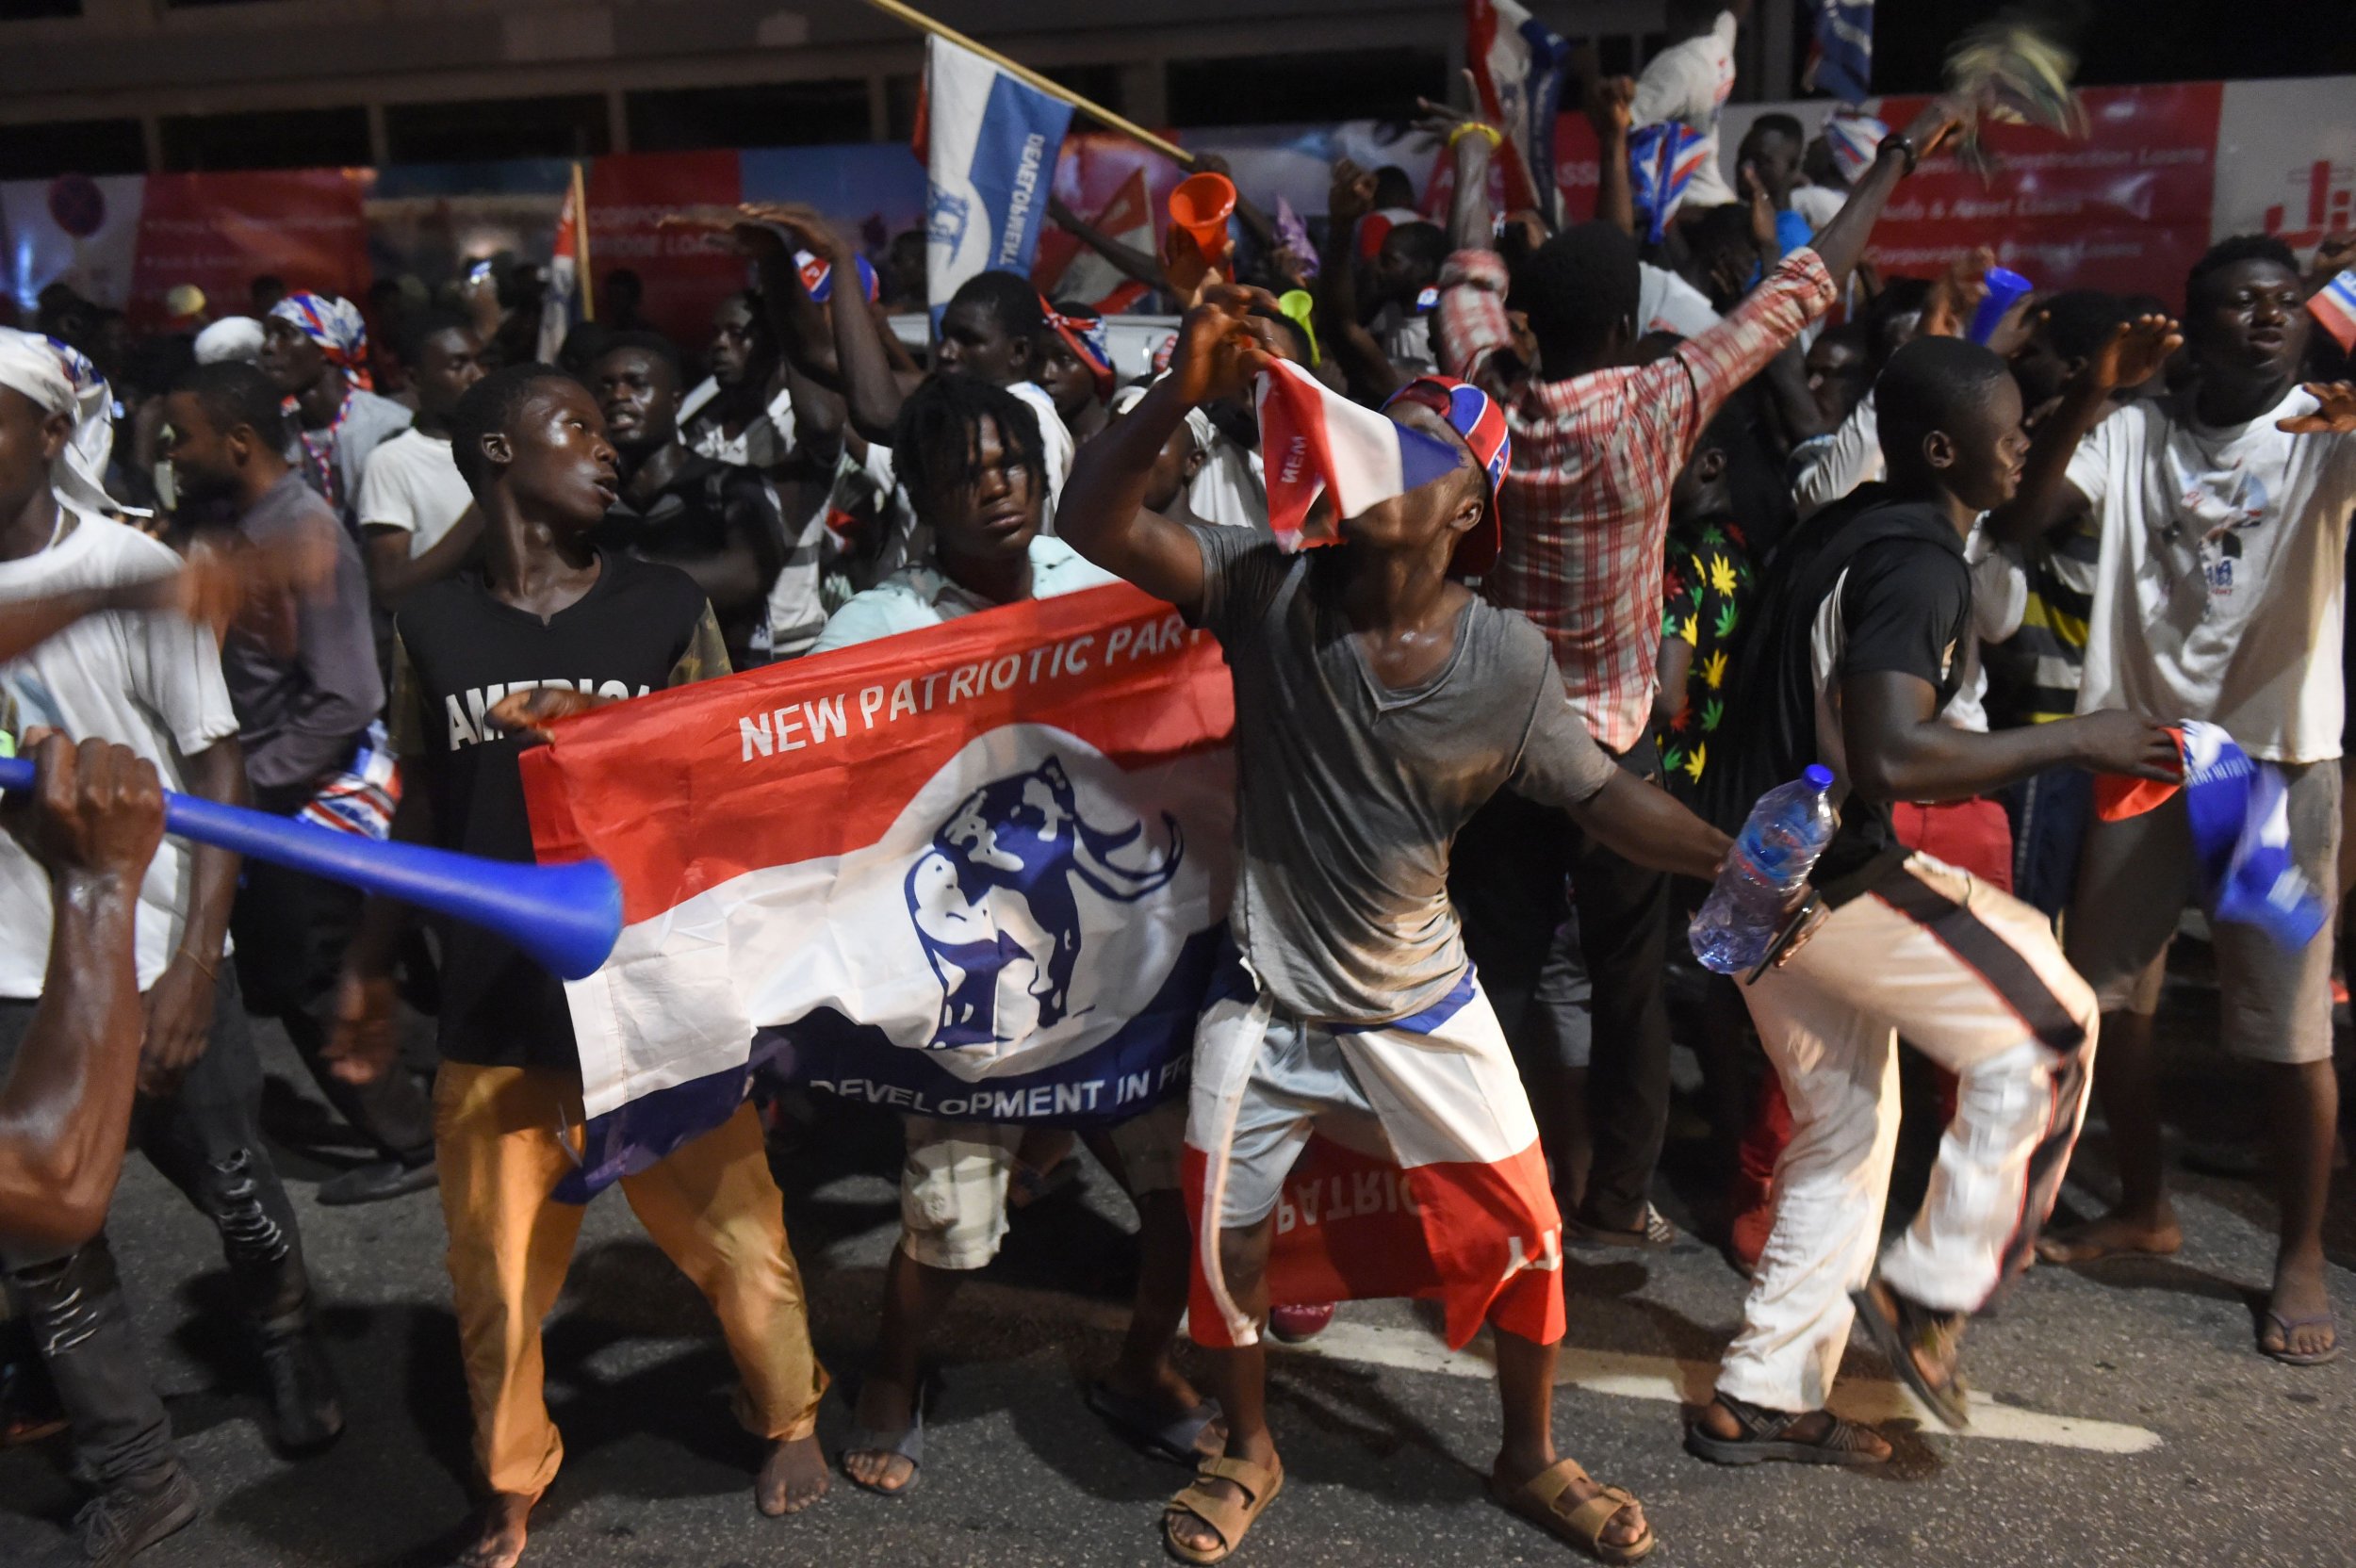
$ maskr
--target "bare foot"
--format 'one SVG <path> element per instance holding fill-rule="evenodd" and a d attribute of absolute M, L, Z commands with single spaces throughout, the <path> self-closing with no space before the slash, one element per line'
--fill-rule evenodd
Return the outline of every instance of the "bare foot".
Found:
<path fill-rule="evenodd" d="M 494 1493 L 485 1503 L 480 1517 L 478 1538 L 456 1559 L 456 1568 L 515 1568 L 524 1550 L 530 1511 L 534 1500 L 520 1494 Z"/>
<path fill-rule="evenodd" d="M 825 1459 L 814 1432 L 802 1438 L 773 1443 L 755 1484 L 755 1498 L 761 1512 L 771 1517 L 794 1514 L 816 1503 L 827 1494 L 830 1479 Z"/>
<path fill-rule="evenodd" d="M 2320 1254 L 2279 1257 L 2266 1319 L 2260 1335 L 2260 1348 L 2268 1354 L 2305 1357 L 2326 1355 L 2337 1348 L 2336 1334 Z"/>
<path fill-rule="evenodd" d="M 906 1430 L 913 1421 L 913 1400 L 909 1391 L 902 1385 L 871 1375 L 864 1383 L 857 1405 L 856 1425 L 868 1431 L 890 1434 Z M 907 1487 L 914 1478 L 916 1466 L 903 1456 L 887 1451 L 850 1448 L 843 1454 L 843 1468 L 858 1483 L 884 1493 L 895 1493 Z"/>
<path fill-rule="evenodd" d="M 2119 1255 L 2173 1255 L 2182 1249 L 2183 1234 L 2170 1207 L 2164 1202 L 2155 1210 L 2132 1214 L 2115 1211 L 2089 1222 L 2040 1237 L 2035 1250 L 2043 1261 L 2062 1265 L 2078 1264 Z"/>
<path fill-rule="evenodd" d="M 1632 1499 L 1611 1517 L 1600 1535 L 1604 1544 L 1628 1548 L 1644 1540 L 1648 1529 L 1641 1502 Z M 1501 1450 L 1493 1467 L 1492 1479 L 1497 1493 L 1515 1493 L 1558 1462 L 1558 1456 L 1549 1455 L 1540 1463 L 1518 1461 Z M 1602 1494 L 1604 1486 L 1586 1476 L 1568 1484 L 1558 1506 L 1566 1511 Z"/>

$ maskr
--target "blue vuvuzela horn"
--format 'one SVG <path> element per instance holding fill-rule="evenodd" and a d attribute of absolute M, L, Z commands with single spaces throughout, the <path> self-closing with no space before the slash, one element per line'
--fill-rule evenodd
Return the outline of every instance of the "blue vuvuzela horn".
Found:
<path fill-rule="evenodd" d="M 517 944 L 536 961 L 564 979 L 580 979 L 597 970 L 612 951 L 623 923 L 619 883 L 601 860 L 545 865 L 501 861 L 417 844 L 375 840 L 167 791 L 165 825 L 169 833 L 387 896 L 488 929 Z M 0 759 L 0 791 L 30 791 L 35 765 L 27 759 Z"/>

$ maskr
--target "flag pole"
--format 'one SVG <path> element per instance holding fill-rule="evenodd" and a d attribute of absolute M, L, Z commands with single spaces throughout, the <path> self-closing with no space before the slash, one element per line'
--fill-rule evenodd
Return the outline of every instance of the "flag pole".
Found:
<path fill-rule="evenodd" d="M 593 278 L 589 250 L 589 225 L 585 197 L 585 186 L 581 163 L 575 161 L 571 170 L 571 198 L 576 216 L 575 247 L 579 275 L 578 282 L 584 321 L 595 321 Z"/>
<path fill-rule="evenodd" d="M 901 0 L 864 0 L 867 5 L 932 36 L 939 37 L 980 56 L 1040 91 L 1067 103 L 1094 121 L 1129 137 L 1186 167 L 1192 168 L 1195 160 L 1192 154 L 1086 97 L 1050 80 L 1007 57 L 922 13 Z"/>

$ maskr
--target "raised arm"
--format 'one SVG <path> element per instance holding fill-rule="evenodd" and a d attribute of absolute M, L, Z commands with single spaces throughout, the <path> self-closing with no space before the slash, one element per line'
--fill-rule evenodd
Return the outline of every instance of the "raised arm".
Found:
<path fill-rule="evenodd" d="M 1154 384 L 1136 405 L 1080 448 L 1055 516 L 1058 535 L 1079 554 L 1186 612 L 1199 608 L 1204 591 L 1201 548 L 1187 528 L 1144 507 L 1144 499 L 1155 460 L 1190 408 L 1221 399 L 1248 400 L 1252 380 L 1269 360 L 1251 313 L 1255 305 L 1273 310 L 1273 300 L 1262 290 L 1222 285 L 1212 286 L 1182 323 L 1170 374 Z"/>
<path fill-rule="evenodd" d="M 2148 315 L 2117 325 L 2065 389 L 2059 404 L 2039 428 L 2025 459 L 2022 479 L 2012 499 L 1989 514 L 1985 528 L 1999 542 L 2022 547 L 2086 513 L 2089 500 L 2068 480 L 2069 467 L 2081 443 L 2106 416 L 2118 388 L 2138 384 L 2157 373 L 2184 341 L 2174 321 L 2163 316 Z"/>
<path fill-rule="evenodd" d="M 1922 158 L 1927 157 L 1961 123 L 1963 108 L 1956 101 L 1942 97 L 1928 102 L 1902 135 L 1905 141 L 1911 144 L 1913 155 L 1910 159 L 1895 137 L 1883 144 L 1868 172 L 1853 185 L 1850 198 L 1810 242 L 1838 288 L 1859 262 L 1873 229 L 1899 181 Z"/>
<path fill-rule="evenodd" d="M 1049 219 L 1095 252 L 1123 274 L 1157 291 L 1169 287 L 1159 258 L 1102 231 L 1057 197 L 1049 196 Z"/>
<path fill-rule="evenodd" d="M 743 209 L 747 220 L 730 231 L 734 244 L 756 265 L 764 309 L 781 350 L 781 357 L 830 384 L 839 376 L 834 341 L 826 308 L 810 298 L 783 231 L 799 234 L 809 227 L 826 225 L 814 209 L 791 204 L 747 204 Z M 848 277 L 850 295 L 859 295 L 855 262 L 851 272 L 834 274 L 839 288 Z"/>
<path fill-rule="evenodd" d="M 1599 150 L 1599 176 L 1595 218 L 1612 223 L 1634 237 L 1637 233 L 1628 144 L 1635 90 L 1635 80 L 1626 75 L 1592 80 L 1584 103 L 1585 113 L 1597 136 Z"/>
<path fill-rule="evenodd" d="M 126 748 L 91 739 L 76 748 L 53 732 L 36 749 L 33 792 L 9 798 L 0 819 L 49 874 L 53 928 L 43 988 L 10 1075 L 0 1088 L 0 1239 L 55 1251 L 80 1246 L 102 1227 L 125 1151 L 144 1025 L 134 958 L 134 932 L 140 885 L 162 832 L 162 789 L 155 768 Z"/>
<path fill-rule="evenodd" d="M 1341 368 L 1353 396 L 1376 401 L 1395 389 L 1399 379 L 1382 346 L 1358 319 L 1355 256 L 1357 223 L 1372 211 L 1374 177 L 1345 158 L 1334 164 L 1328 204 L 1328 230 L 1314 293 L 1316 310 L 1313 318 L 1319 341 Z"/>

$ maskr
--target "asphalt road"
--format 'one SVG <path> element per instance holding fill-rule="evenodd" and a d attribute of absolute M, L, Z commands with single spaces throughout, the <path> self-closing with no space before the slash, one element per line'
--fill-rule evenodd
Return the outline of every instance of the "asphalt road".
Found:
<path fill-rule="evenodd" d="M 2271 1205 L 2252 1181 L 2184 1174 L 2179 1191 L 2188 1246 L 2178 1259 L 2032 1273 L 1973 1333 L 1966 1355 L 1985 1406 L 1972 1437 L 1922 1432 L 1870 1351 L 1851 1349 L 1844 1398 L 1887 1421 L 1900 1456 L 1883 1474 L 1710 1467 L 1681 1454 L 1677 1396 L 1696 1397 L 1741 1310 L 1741 1283 L 1715 1253 L 1690 1241 L 1662 1255 L 1569 1265 L 1570 1329 L 1556 1420 L 1563 1450 L 1644 1498 L 1671 1568 L 1804 1564 L 1982 1568 L 2050 1563 L 2345 1568 L 2356 1556 L 2356 1355 L 2320 1370 L 2282 1367 L 2253 1353 L 2253 1291 L 2268 1277 Z M 1088 1373 L 1109 1359 L 1131 1258 L 1126 1204 L 1091 1165 L 1082 1196 L 1023 1214 L 998 1266 L 965 1293 L 948 1335 L 922 1486 L 896 1501 L 843 1483 L 810 1514 L 777 1522 L 758 1516 L 748 1494 L 756 1449 L 727 1415 L 729 1367 L 703 1302 L 647 1242 L 616 1195 L 594 1204 L 548 1343 L 551 1402 L 568 1443 L 567 1465 L 536 1518 L 529 1561 L 585 1568 L 728 1568 L 754 1564 L 1021 1565 L 1157 1563 L 1156 1506 L 1185 1478 L 1114 1443 L 1080 1402 Z M 263 1439 L 255 1380 L 223 1318 L 224 1284 L 212 1234 L 162 1180 L 135 1160 L 115 1206 L 115 1246 L 207 1517 L 140 1560 L 156 1568 L 286 1565 L 419 1568 L 447 1560 L 467 1509 L 467 1429 L 433 1194 L 355 1210 L 319 1210 L 309 1194 L 338 1158 L 304 1151 L 319 1112 L 275 1031 L 264 1034 L 281 1168 L 294 1189 L 351 1423 L 333 1452 L 301 1463 L 278 1460 Z M 1326 1341 L 1277 1358 L 1272 1397 L 1289 1483 L 1239 1561 L 1355 1568 L 1572 1562 L 1572 1554 L 1482 1500 L 1496 1413 L 1479 1352 L 1452 1358 L 1411 1306 L 1350 1305 Z M 779 1170 L 827 1364 L 855 1371 L 869 1337 L 896 1215 L 892 1125 L 836 1109 Z M 49 1544 L 77 1500 L 54 1443 L 0 1455 L 0 1565 L 24 1561 Z M 2169 1087 L 2181 1129 L 2201 1138 L 2249 1130 L 2250 1086 L 2217 1058 L 2181 1049 Z M 2344 1323 L 2356 1327 L 2356 1185 L 2344 1180 L 2335 1203 L 2333 1293 Z M 1670 1213 L 1683 1223 L 1707 1200 L 1707 1148 L 1673 1149 Z M 2108 1187 L 2100 1128 L 2083 1145 L 2067 1202 L 2084 1210 Z M 848 1411 L 830 1396 L 821 1431 L 837 1447 Z M 2175 1014 L 2182 1037 L 2201 1034 L 2198 995 Z"/>

